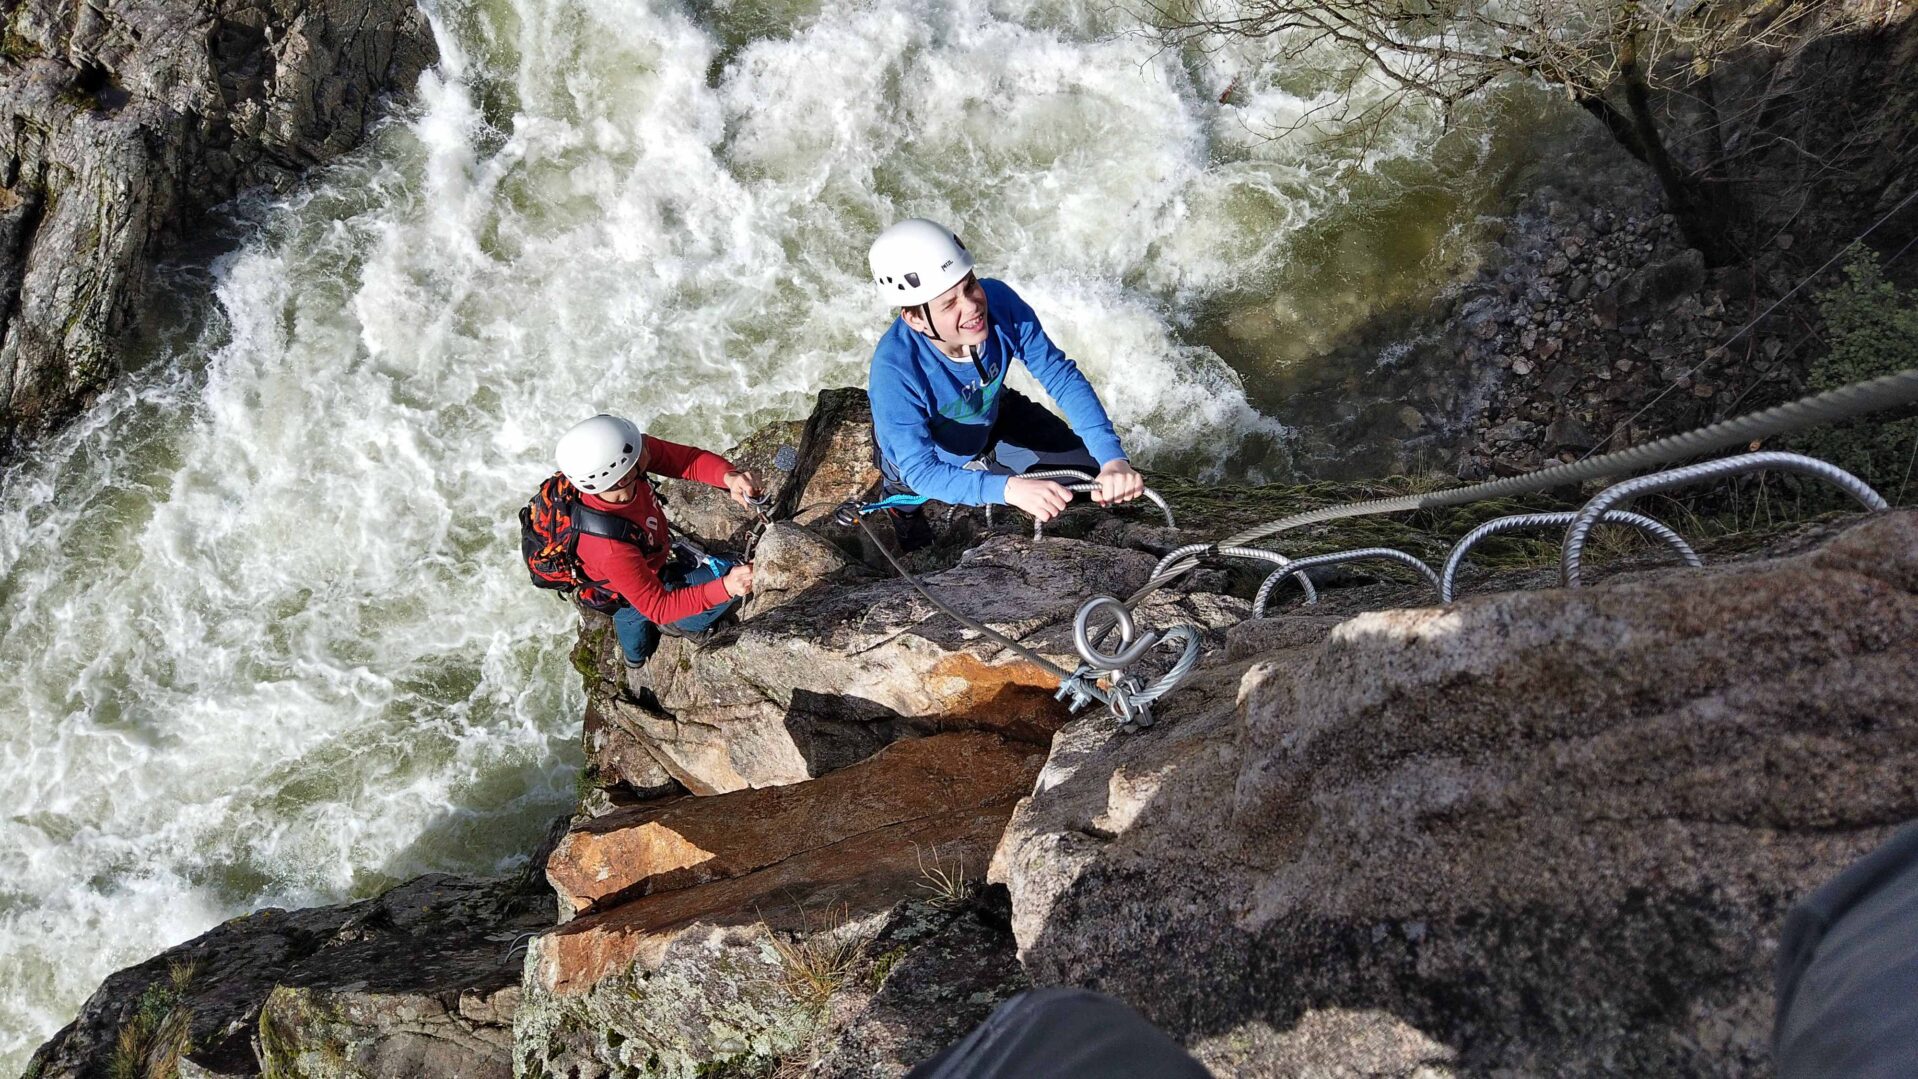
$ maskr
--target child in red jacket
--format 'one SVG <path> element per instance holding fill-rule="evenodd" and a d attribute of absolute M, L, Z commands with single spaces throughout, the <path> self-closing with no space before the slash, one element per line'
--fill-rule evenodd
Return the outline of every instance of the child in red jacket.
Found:
<path fill-rule="evenodd" d="M 623 531 L 618 537 L 581 533 L 575 553 L 587 575 L 624 601 L 612 617 L 628 667 L 642 666 L 656 648 L 661 625 L 686 636 L 704 631 L 752 589 L 752 567 L 712 558 L 690 569 L 672 560 L 672 541 L 663 510 L 643 475 L 647 473 L 692 480 L 727 489 L 743 507 L 760 492 L 759 478 L 710 452 L 645 435 L 625 418 L 601 414 L 577 424 L 558 440 L 557 466 L 580 493 L 580 506 Z"/>

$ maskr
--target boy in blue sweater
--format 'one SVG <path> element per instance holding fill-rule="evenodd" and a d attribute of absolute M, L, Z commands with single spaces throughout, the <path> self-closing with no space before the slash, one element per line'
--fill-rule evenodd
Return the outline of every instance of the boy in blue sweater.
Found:
<path fill-rule="evenodd" d="M 1129 501 L 1143 493 L 1144 479 L 1134 471 L 1094 390 L 1071 360 L 1049 340 L 1031 308 L 1007 284 L 975 276 L 973 259 L 950 229 L 926 219 L 908 219 L 886 229 L 870 247 L 869 262 L 878 292 L 901 312 L 875 348 L 868 381 L 875 435 L 886 494 L 915 493 L 956 505 L 1010 504 L 1046 522 L 1065 509 L 1073 494 L 1057 482 L 1023 476 L 1025 472 L 1067 468 L 1097 473 L 1095 499 L 1103 504 Z M 1021 360 L 1066 414 L 1065 421 L 1004 384 L 1012 360 Z M 902 547 L 911 550 L 930 542 L 930 531 L 917 509 L 895 518 Z"/>

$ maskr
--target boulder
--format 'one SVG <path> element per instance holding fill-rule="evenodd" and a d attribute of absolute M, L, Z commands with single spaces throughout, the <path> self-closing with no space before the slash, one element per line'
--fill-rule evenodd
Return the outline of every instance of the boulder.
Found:
<path fill-rule="evenodd" d="M 799 461 L 794 471 L 795 481 L 776 500 L 778 514 L 810 526 L 825 525 L 840 503 L 872 492 L 880 481 L 869 399 L 864 390 L 848 388 L 823 391 L 807 424 Z"/>
<path fill-rule="evenodd" d="M 517 984 L 499 986 L 488 991 L 464 987 L 448 991 L 391 992 L 352 982 L 343 986 L 277 986 L 267 998 L 259 1020 L 258 1045 L 265 1075 L 294 1075 L 309 1079 L 407 1079 L 457 1076 L 461 1079 L 509 1079 L 513 1074 L 511 1051 L 512 1018 L 520 997 Z M 511 944 L 499 943 L 499 951 L 505 955 Z"/>
<path fill-rule="evenodd" d="M 1158 727 L 1122 738 L 1090 719 L 1063 729 L 1031 798 L 1021 806 L 996 854 L 991 877 L 1009 886 L 1021 957 L 1036 984 L 1092 985 L 1126 998 L 1224 1074 L 1491 1072 L 1749 1074 L 1767 1069 L 1775 937 L 1788 906 L 1918 813 L 1918 512 L 1875 514 L 1805 554 L 1711 567 L 1622 574 L 1588 589 L 1478 595 L 1444 608 L 1376 611 L 1328 627 L 1322 619 L 1287 619 L 1262 652 L 1207 670 L 1164 702 Z"/>
<path fill-rule="evenodd" d="M 1058 677 L 966 629 L 927 602 L 903 580 L 891 579 L 817 589 L 802 603 L 780 606 L 731 626 L 705 644 L 669 639 L 624 690 L 601 685 L 594 690 L 595 707 L 645 738 L 654 757 L 690 792 L 704 794 L 796 782 L 860 761 L 896 739 L 958 729 L 982 729 L 1041 743 L 1067 718 L 1066 708 L 1054 699 Z M 1071 619 L 1084 598 L 1101 593 L 1125 595 L 1147 580 L 1155 560 L 1147 553 L 1067 539 L 999 535 L 964 554 L 958 566 L 923 578 L 930 592 L 1069 671 L 1079 662 L 1071 644 Z M 1140 615 L 1146 627 L 1191 621 L 1203 628 L 1224 627 L 1244 616 L 1244 603 L 1205 594 L 1157 593 Z"/>
<path fill-rule="evenodd" d="M 854 388 L 822 390 L 807 421 L 778 423 L 762 428 L 724 456 L 740 467 L 755 471 L 764 483 L 768 512 L 775 520 L 790 520 L 813 528 L 853 551 L 849 531 L 830 523 L 831 515 L 842 502 L 866 496 L 881 478 L 874 461 L 870 408 L 865 390 Z M 697 538 L 735 552 L 743 548 L 747 534 L 759 520 L 758 515 L 733 503 L 726 491 L 690 481 L 662 480 L 659 485 L 669 500 L 669 512 L 678 526 Z M 792 447 L 796 463 L 789 472 L 773 467 L 780 448 Z"/>
<path fill-rule="evenodd" d="M 964 808 L 1008 804 L 1027 793 L 1045 752 L 1039 747 L 983 732 L 956 732 L 896 743 L 865 762 L 808 783 L 739 792 L 716 798 L 683 798 L 620 809 L 574 827 L 556 846 L 546 866 L 547 877 L 559 897 L 561 919 L 649 894 L 734 877 L 871 831 Z"/>
<path fill-rule="evenodd" d="M 1043 760 L 1043 750 L 977 732 L 924 739 L 901 745 L 833 776 L 785 790 L 749 790 L 617 812 L 574 830 L 555 848 L 547 873 L 566 908 L 599 908 L 541 937 L 534 945 L 528 974 L 542 991 L 567 995 L 588 991 L 600 981 L 639 966 L 656 967 L 678 939 L 696 927 L 796 923 L 802 908 L 834 905 L 876 914 L 909 895 L 931 860 L 982 867 L 1016 800 L 1029 790 Z"/>
<path fill-rule="evenodd" d="M 1656 317 L 1680 299 L 1704 287 L 1707 275 L 1704 257 L 1698 250 L 1687 248 L 1669 258 L 1645 267 L 1619 285 L 1620 302 L 1624 307 L 1644 309 L 1651 317 Z"/>
<path fill-rule="evenodd" d="M 550 924 L 549 907 L 526 877 L 482 882 L 431 874 L 401 885 L 372 900 L 293 911 L 268 908 L 223 924 L 201 936 L 109 977 L 71 1024 L 38 1050 L 27 1070 L 41 1079 L 111 1075 L 130 1050 L 143 1064 L 138 1074 L 163 1074 L 176 1062 L 181 1072 L 233 1076 L 280 1074 L 409 1078 L 418 1075 L 511 1076 L 511 1018 L 519 996 L 521 962 L 516 941 Z"/>
<path fill-rule="evenodd" d="M 952 913 L 970 903 L 967 881 L 985 865 L 1019 796 L 1029 790 L 1044 751 L 983 733 L 961 733 L 903 743 L 858 766 L 797 787 L 686 799 L 609 815 L 574 832 L 555 851 L 548 870 L 566 903 L 593 910 L 538 938 L 528 950 L 514 1058 L 523 1071 L 588 1076 L 630 1073 L 688 1077 L 720 1066 L 748 1071 L 842 1047 L 845 1060 L 891 1059 L 902 1072 L 945 1028 L 933 1026 L 917 1039 L 887 1032 L 908 1013 L 907 993 L 884 995 L 887 971 L 924 946 L 968 971 L 962 1016 L 978 1017 L 1021 984 L 1004 935 L 953 926 Z M 955 1004 L 951 996 L 919 986 L 916 1009 Z M 836 999 L 840 1018 L 827 1016 Z"/>
<path fill-rule="evenodd" d="M 804 595 L 816 585 L 872 575 L 866 568 L 848 559 L 841 549 L 812 531 L 781 521 L 768 526 L 753 551 L 754 590 L 744 607 L 743 618 L 755 618 Z"/>
<path fill-rule="evenodd" d="M 247 187 L 265 183 L 287 188 L 307 169 L 355 146 L 388 92 L 409 91 L 438 55 L 427 17 L 411 0 L 275 0 L 228 6 L 177 2 L 85 4 L 24 0 L 8 5 L 0 41 L 0 441 L 41 430 L 98 391 L 120 368 L 125 337 L 138 326 L 156 255 L 185 241 L 205 212 Z"/>

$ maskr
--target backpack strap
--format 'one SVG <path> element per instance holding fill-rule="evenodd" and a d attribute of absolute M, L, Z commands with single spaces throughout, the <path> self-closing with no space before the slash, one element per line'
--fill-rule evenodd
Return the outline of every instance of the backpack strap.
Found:
<path fill-rule="evenodd" d="M 579 504 L 574 506 L 572 512 L 574 524 L 578 532 L 629 544 L 649 552 L 656 549 L 657 545 L 643 527 L 627 519 Z"/>

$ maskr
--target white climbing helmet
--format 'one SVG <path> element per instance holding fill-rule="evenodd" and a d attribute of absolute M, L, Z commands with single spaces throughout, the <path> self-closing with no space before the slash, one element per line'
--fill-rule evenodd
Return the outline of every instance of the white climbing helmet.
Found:
<path fill-rule="evenodd" d="M 635 424 L 621 417 L 599 414 L 575 425 L 560 438 L 556 450 L 556 462 L 560 470 L 574 486 L 586 492 L 597 494 L 612 488 L 628 475 L 637 464 L 643 445 L 643 434 Z"/>
<path fill-rule="evenodd" d="M 974 260 L 955 234 L 943 225 L 926 219 L 914 218 L 898 222 L 881 233 L 869 249 L 869 266 L 881 299 L 891 307 L 914 307 L 932 300 L 974 271 Z"/>

